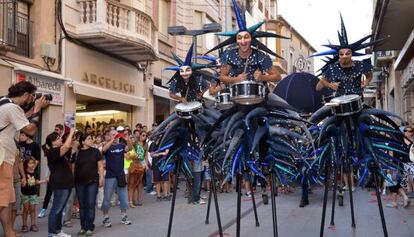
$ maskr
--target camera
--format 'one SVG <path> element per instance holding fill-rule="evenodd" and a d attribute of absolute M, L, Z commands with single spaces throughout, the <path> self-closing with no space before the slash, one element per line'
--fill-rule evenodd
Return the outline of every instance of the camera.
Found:
<path fill-rule="evenodd" d="M 52 94 L 48 94 L 36 93 L 35 96 L 36 101 L 38 99 L 43 95 L 44 96 L 46 100 L 51 101 L 53 100 L 53 98 Z"/>

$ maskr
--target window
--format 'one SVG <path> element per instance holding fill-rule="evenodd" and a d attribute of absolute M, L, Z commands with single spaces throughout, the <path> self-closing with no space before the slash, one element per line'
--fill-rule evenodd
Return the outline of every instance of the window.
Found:
<path fill-rule="evenodd" d="M 16 23 L 15 25 L 16 20 L 17 6 L 16 1 L 10 1 L 6 2 L 1 2 L 0 5 L 0 46 L 2 45 L 15 46 L 16 44 Z"/>
<path fill-rule="evenodd" d="M 17 21 L 16 26 L 17 36 L 16 34 L 17 40 L 17 45 L 15 53 L 24 56 L 29 57 L 31 52 L 30 45 L 31 47 L 30 39 L 31 41 L 31 25 L 29 11 L 30 6 L 29 4 L 25 2 L 20 1 L 18 2 L 18 6 Z"/>
<path fill-rule="evenodd" d="M 170 1 L 166 0 L 160 0 L 159 3 L 159 11 L 158 20 L 159 28 L 159 32 L 165 35 L 166 36 L 168 36 L 168 28 L 170 20 Z"/>
<path fill-rule="evenodd" d="M 215 33 L 209 33 L 205 35 L 205 46 L 207 50 L 209 50 L 213 48 L 213 47 L 217 45 L 217 35 L 216 37 Z M 206 17 L 205 25 L 206 24 L 208 24 L 213 23 L 213 19 L 212 21 L 209 17 Z"/>

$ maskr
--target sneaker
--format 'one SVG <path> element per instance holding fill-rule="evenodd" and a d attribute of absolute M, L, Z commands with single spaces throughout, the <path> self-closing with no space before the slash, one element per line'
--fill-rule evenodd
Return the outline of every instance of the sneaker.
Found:
<path fill-rule="evenodd" d="M 349 190 L 350 189 L 346 186 L 344 186 L 343 189 L 345 191 Z"/>
<path fill-rule="evenodd" d="M 156 191 L 152 191 L 147 194 L 153 195 L 156 195 L 157 194 Z"/>
<path fill-rule="evenodd" d="M 71 235 L 67 234 L 62 231 L 63 232 L 58 233 L 57 236 L 58 237 L 71 237 Z"/>
<path fill-rule="evenodd" d="M 398 208 L 398 205 L 397 204 L 393 202 L 394 203 L 390 203 L 386 204 L 386 207 L 393 208 Z"/>
<path fill-rule="evenodd" d="M 251 198 L 252 197 L 251 192 L 247 192 L 245 195 L 248 197 L 246 198 Z"/>
<path fill-rule="evenodd" d="M 85 236 L 92 236 L 93 235 L 93 231 L 89 230 L 87 230 L 85 234 Z"/>
<path fill-rule="evenodd" d="M 301 199 L 299 207 L 302 208 L 306 206 L 307 205 L 309 205 L 309 200 L 307 199 Z"/>
<path fill-rule="evenodd" d="M 63 224 L 63 226 L 69 228 L 73 227 L 73 225 L 71 221 L 64 221 Z"/>
<path fill-rule="evenodd" d="M 407 208 L 410 206 L 411 201 L 407 198 L 405 199 L 404 200 L 403 205 L 406 209 Z"/>
<path fill-rule="evenodd" d="M 106 228 L 110 228 L 112 225 L 112 224 L 109 217 L 104 217 L 103 223 L 102 221 L 104 227 Z"/>
<path fill-rule="evenodd" d="M 207 196 L 203 195 L 201 195 L 200 198 L 203 199 L 207 199 Z"/>
<path fill-rule="evenodd" d="M 39 211 L 38 218 L 42 218 L 46 216 L 46 209 L 42 209 Z"/>
<path fill-rule="evenodd" d="M 355 192 L 356 190 L 356 188 L 354 187 L 352 187 L 352 192 Z"/>
<path fill-rule="evenodd" d="M 77 236 L 85 235 L 86 231 L 83 229 L 81 229 L 77 234 Z"/>
<path fill-rule="evenodd" d="M 194 205 L 203 205 L 207 203 L 203 200 L 201 199 L 200 199 L 201 200 L 191 203 Z"/>
<path fill-rule="evenodd" d="M 127 225 L 131 225 L 131 221 L 129 220 L 127 215 L 124 215 L 121 219 L 121 224 Z"/>

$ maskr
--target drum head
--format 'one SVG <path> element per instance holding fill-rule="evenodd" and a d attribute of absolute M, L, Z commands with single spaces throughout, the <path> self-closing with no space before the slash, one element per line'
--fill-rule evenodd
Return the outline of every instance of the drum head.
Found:
<path fill-rule="evenodd" d="M 202 107 L 202 104 L 200 102 L 196 101 L 191 101 L 193 102 L 184 103 L 180 103 L 175 106 L 175 109 L 181 111 L 185 112 L 190 111 L 192 111 L 198 109 Z"/>
<path fill-rule="evenodd" d="M 345 95 L 333 98 L 331 101 L 331 102 L 336 103 L 343 104 L 348 103 L 354 101 L 360 100 L 362 98 L 358 95 L 354 94 L 349 94 L 351 95 Z"/>

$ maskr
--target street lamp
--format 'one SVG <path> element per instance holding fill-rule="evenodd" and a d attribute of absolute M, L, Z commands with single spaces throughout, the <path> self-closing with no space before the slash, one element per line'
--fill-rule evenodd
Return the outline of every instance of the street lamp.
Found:
<path fill-rule="evenodd" d="M 193 36 L 192 41 L 194 45 L 194 59 L 197 55 L 197 36 L 199 35 L 208 34 L 206 33 L 220 32 L 222 29 L 221 24 L 217 23 L 209 23 L 207 24 L 203 24 L 202 29 L 194 30 L 189 30 L 184 26 L 172 26 L 168 27 L 168 34 L 176 36 L 177 35 L 182 35 Z"/>

